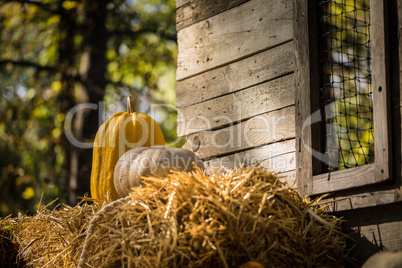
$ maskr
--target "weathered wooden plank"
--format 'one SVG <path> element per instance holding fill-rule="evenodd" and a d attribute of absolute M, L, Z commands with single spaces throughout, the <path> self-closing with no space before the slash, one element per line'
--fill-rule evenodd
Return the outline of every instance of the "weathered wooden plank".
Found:
<path fill-rule="evenodd" d="M 271 158 L 267 159 L 262 162 L 261 163 L 261 167 L 262 166 L 267 169 L 279 173 L 287 172 L 296 169 L 296 167 L 295 152 L 285 154 L 281 155 Z"/>
<path fill-rule="evenodd" d="M 294 105 L 294 98 L 293 75 L 289 75 L 253 87 L 201 103 L 180 109 L 178 109 L 178 135 L 182 136 L 194 133 L 217 128 L 227 126 L 245 119 L 289 106 Z"/>
<path fill-rule="evenodd" d="M 402 73 L 401 69 L 402 63 L 402 42 L 400 41 L 396 43 L 400 44 L 398 48 L 399 59 L 398 63 L 392 67 L 399 71 L 399 76 L 395 75 L 392 77 L 399 77 L 399 81 L 397 79 L 396 82 L 395 88 L 399 87 L 399 91 L 395 90 L 391 91 L 395 93 L 394 98 L 399 101 L 400 104 L 399 113 L 394 113 L 400 115 L 392 117 L 400 122 L 395 122 L 395 125 L 399 125 L 399 131 L 394 130 L 395 137 L 393 141 L 396 146 L 394 146 L 394 152 L 397 157 L 393 157 L 395 161 L 393 163 L 394 167 L 394 171 L 393 176 L 395 179 L 396 188 L 395 191 L 395 197 L 396 201 L 402 201 L 402 167 L 401 163 L 402 141 L 401 143 L 402 137 L 401 138 L 402 130 Z M 396 25 L 397 31 L 396 39 L 399 40 L 402 35 L 402 1 L 398 0 L 397 4 L 397 8 L 393 10 L 397 12 L 398 21 Z M 398 105 L 393 105 L 394 107 Z M 397 83 L 399 82 L 399 86 Z"/>
<path fill-rule="evenodd" d="M 370 191 L 362 193 L 348 195 L 346 198 L 348 199 L 342 199 L 345 197 L 340 196 L 333 198 L 328 198 L 324 201 L 337 200 L 341 200 L 330 204 L 329 211 L 333 212 L 337 212 L 346 210 L 377 206 L 380 205 L 389 204 L 395 202 L 394 190 L 384 190 L 382 191 Z"/>
<path fill-rule="evenodd" d="M 257 148 L 248 150 L 225 156 L 221 157 L 213 158 L 204 162 L 205 166 L 209 168 L 211 167 L 215 170 L 217 170 L 221 167 L 228 169 L 239 166 L 243 164 L 247 166 L 256 164 L 261 162 L 261 166 L 271 171 L 281 173 L 290 171 L 295 170 L 295 152 L 293 151 L 285 153 L 286 151 L 287 144 L 283 144 L 291 141 L 283 142 L 272 144 Z"/>
<path fill-rule="evenodd" d="M 389 179 L 391 176 L 391 142 L 391 109 L 390 100 L 389 77 L 389 70 L 387 70 L 389 60 L 388 55 L 386 17 L 386 1 L 378 0 L 374 0 L 370 2 L 370 9 L 376 12 L 370 12 L 371 27 L 371 31 L 372 67 L 373 95 L 374 101 L 373 112 L 374 134 L 375 132 L 374 146 L 375 162 L 377 166 L 376 173 L 376 180 L 381 181 Z"/>
<path fill-rule="evenodd" d="M 205 20 L 192 25 L 183 29 L 178 32 L 178 44 L 179 50 L 178 59 L 177 80 L 182 80 L 187 77 L 212 69 L 278 45 L 293 39 L 292 28 L 292 4 L 291 0 L 274 0 L 270 1 L 262 0 L 253 0 Z"/>
<path fill-rule="evenodd" d="M 192 1 L 188 1 L 187 5 L 182 5 L 177 8 L 176 15 L 176 27 L 177 31 L 181 30 L 181 29 L 200 21 L 206 19 L 248 1 L 250 0 L 222 0 L 218 1 L 214 0 L 194 0 Z M 176 2 L 181 2 L 180 0 Z"/>
<path fill-rule="evenodd" d="M 361 267 L 362 263 L 373 254 L 381 250 L 402 250 L 402 241 L 401 237 L 402 223 L 402 203 L 397 203 L 385 205 L 372 207 L 364 209 L 355 209 L 348 211 L 344 211 L 340 213 L 336 213 L 337 216 L 342 216 L 345 221 L 342 225 L 343 232 L 351 236 L 353 240 L 350 244 L 354 248 L 349 254 L 358 260 L 356 264 Z"/>
<path fill-rule="evenodd" d="M 177 9 L 185 5 L 186 5 L 190 4 L 191 0 L 176 0 L 176 9 Z"/>
<path fill-rule="evenodd" d="M 302 195 L 310 194 L 312 191 L 312 179 L 313 175 L 312 168 L 312 157 L 307 150 L 301 147 L 303 143 L 310 147 L 312 146 L 311 131 L 310 127 L 303 129 L 303 123 L 311 115 L 310 105 L 311 105 L 309 85 L 310 81 L 309 49 L 308 22 L 308 18 L 307 14 L 308 10 L 308 0 L 299 1 L 294 0 L 294 33 L 295 55 L 295 74 L 294 72 L 296 95 L 296 111 L 297 115 L 296 120 L 296 136 L 298 151 L 296 160 L 297 164 L 296 175 L 298 183 L 298 188 Z"/>
<path fill-rule="evenodd" d="M 376 182 L 375 176 L 376 164 L 367 164 L 367 165 L 356 167 L 349 169 L 314 176 L 313 181 L 312 194 L 320 194 L 328 192 L 332 192 L 371 184 Z"/>
<path fill-rule="evenodd" d="M 203 159 L 227 154 L 264 145 L 294 138 L 295 134 L 295 123 L 294 106 L 270 112 L 254 117 L 235 125 L 212 131 L 205 131 L 187 136 L 187 142 L 183 147 L 196 152 L 199 157 Z M 293 152 L 295 150 L 294 139 L 288 144 Z M 290 151 L 287 147 L 286 151 Z"/>
<path fill-rule="evenodd" d="M 282 45 L 265 51 L 239 61 L 227 65 L 198 75 L 181 81 L 176 84 L 176 106 L 182 108 L 220 96 L 227 94 L 277 78 L 293 72 L 294 68 L 294 51 L 293 42 L 289 42 Z"/>
<path fill-rule="evenodd" d="M 402 238 L 401 240 L 402 221 L 400 220 L 399 221 L 381 222 L 381 220 L 378 224 L 372 225 L 368 225 L 363 223 L 359 226 L 360 236 L 368 240 L 372 245 L 376 245 L 382 249 L 393 251 L 398 251 L 402 249 Z M 358 247 L 363 251 L 368 249 L 363 247 Z M 395 211 L 396 214 L 400 212 Z M 365 246 L 367 247 L 367 243 Z"/>
<path fill-rule="evenodd" d="M 297 189 L 296 173 L 295 170 L 291 170 L 293 171 L 283 172 L 285 173 L 279 173 L 278 176 L 280 181 L 286 183 L 291 186 L 293 185 L 293 188 L 296 189 Z"/>
<path fill-rule="evenodd" d="M 319 80 L 317 44 L 317 40 L 318 36 L 316 27 L 317 23 L 317 15 L 314 1 L 304 0 L 293 0 L 294 18 L 294 33 L 295 55 L 295 72 L 296 104 L 296 137 L 298 150 L 297 153 L 297 168 L 296 175 L 298 182 L 299 191 L 303 194 L 311 194 L 313 187 L 312 182 L 313 174 L 317 174 L 317 170 L 313 170 L 316 166 L 313 158 L 309 149 L 314 149 L 320 151 L 316 146 L 315 141 L 321 137 L 319 124 L 307 124 L 311 118 L 312 113 L 319 109 Z M 312 136 L 314 132 L 315 140 Z"/>

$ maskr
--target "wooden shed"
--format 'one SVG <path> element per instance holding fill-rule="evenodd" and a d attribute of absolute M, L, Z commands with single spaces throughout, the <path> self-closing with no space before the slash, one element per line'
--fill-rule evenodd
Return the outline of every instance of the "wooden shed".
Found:
<path fill-rule="evenodd" d="M 402 35 L 402 1 L 360 0 L 319 1 L 313 0 L 176 0 L 178 41 L 179 48 L 176 93 L 176 103 L 178 111 L 178 135 L 188 137 L 185 147 L 197 153 L 209 167 L 230 167 L 259 163 L 266 168 L 278 172 L 282 180 L 293 182 L 302 194 L 314 196 L 331 193 L 331 198 L 342 199 L 331 207 L 332 212 L 347 219 L 343 230 L 352 233 L 357 243 L 354 253 L 361 263 L 378 250 L 402 250 L 401 157 L 401 73 L 402 45 L 398 37 Z"/>

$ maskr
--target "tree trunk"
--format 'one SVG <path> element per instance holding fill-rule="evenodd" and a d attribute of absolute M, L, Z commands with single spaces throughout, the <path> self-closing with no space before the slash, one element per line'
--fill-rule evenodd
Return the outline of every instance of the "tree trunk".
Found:
<path fill-rule="evenodd" d="M 107 31 L 105 25 L 107 13 L 107 4 L 110 0 L 101 0 L 99 1 L 85 1 L 85 28 L 82 30 L 83 42 L 81 47 L 78 52 L 74 44 L 74 37 L 80 32 L 79 28 L 75 23 L 77 19 L 76 11 L 72 10 L 62 11 L 60 21 L 60 28 L 61 36 L 59 54 L 59 59 L 60 69 L 62 76 L 63 91 L 60 95 L 60 112 L 66 114 L 73 108 L 80 104 L 89 103 L 98 105 L 98 109 L 78 109 L 73 115 L 71 128 L 74 139 L 82 143 L 92 143 L 100 124 L 99 119 L 100 105 L 104 98 L 106 82 L 105 76 L 106 70 L 106 57 Z M 92 162 L 92 148 L 84 148 L 71 144 L 65 135 L 62 140 L 65 151 L 66 187 L 68 194 L 67 204 L 74 205 L 79 201 L 76 197 L 81 197 L 90 190 L 90 178 Z M 79 75 L 76 74 L 77 58 L 80 58 L 80 66 Z"/>
<path fill-rule="evenodd" d="M 77 31 L 77 28 L 75 24 L 77 17 L 76 10 L 72 9 L 68 11 L 64 10 L 62 6 L 61 0 L 59 8 L 60 13 L 59 34 L 60 38 L 59 45 L 59 57 L 58 68 L 61 75 L 60 79 L 62 84 L 62 88 L 60 93 L 58 96 L 59 109 L 60 113 L 67 115 L 70 110 L 76 105 L 74 94 L 74 87 L 75 81 L 72 79 L 71 74 L 76 64 L 75 57 L 76 53 L 74 49 L 74 37 Z M 67 181 L 65 182 L 66 186 L 61 188 L 69 191 L 68 185 L 71 173 L 71 169 L 75 168 L 71 160 L 74 156 L 73 150 L 74 148 L 72 144 L 67 139 L 66 135 L 62 135 L 60 142 L 63 147 L 65 152 L 64 157 L 64 169 L 66 173 L 66 177 Z M 72 202 L 68 200 L 68 204 L 72 205 L 77 202 Z M 65 191 L 61 194 L 64 195 Z"/>
<path fill-rule="evenodd" d="M 88 109 L 82 109 L 77 111 L 74 126 L 75 137 L 79 140 L 85 142 L 92 142 L 95 136 L 100 124 L 99 120 L 100 106 L 105 94 L 106 78 L 105 80 L 106 66 L 106 59 L 107 31 L 105 26 L 107 13 L 107 6 L 108 0 L 102 0 L 100 1 L 88 1 L 85 3 L 87 28 L 85 34 L 83 52 L 81 56 L 80 75 L 82 83 L 80 93 L 77 99 L 82 103 L 90 103 L 98 105 L 98 110 Z M 70 175 L 69 178 L 69 203 L 73 204 L 77 202 L 77 198 L 89 192 L 90 187 L 89 183 L 90 179 L 92 163 L 92 148 L 82 148 L 72 147 Z"/>

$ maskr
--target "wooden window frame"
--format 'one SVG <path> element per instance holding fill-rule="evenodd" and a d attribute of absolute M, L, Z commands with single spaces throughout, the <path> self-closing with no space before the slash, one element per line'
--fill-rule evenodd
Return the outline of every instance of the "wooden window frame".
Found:
<path fill-rule="evenodd" d="M 389 68 L 387 22 L 385 18 L 387 12 L 386 5 L 388 1 L 376 0 L 370 0 L 370 9 L 377 12 L 370 12 L 371 27 L 372 71 L 373 106 L 374 142 L 374 163 L 339 171 L 322 174 L 322 162 L 311 155 L 311 149 L 322 153 L 321 143 L 317 137 L 322 137 L 319 124 L 311 124 L 311 116 L 320 109 L 319 94 L 318 42 L 317 25 L 318 20 L 317 1 L 305 0 L 294 0 L 294 28 L 295 62 L 296 115 L 296 161 L 297 165 L 296 174 L 299 191 L 306 195 L 313 195 L 346 190 L 358 187 L 371 185 L 391 180 L 392 176 L 391 123 L 391 98 Z"/>

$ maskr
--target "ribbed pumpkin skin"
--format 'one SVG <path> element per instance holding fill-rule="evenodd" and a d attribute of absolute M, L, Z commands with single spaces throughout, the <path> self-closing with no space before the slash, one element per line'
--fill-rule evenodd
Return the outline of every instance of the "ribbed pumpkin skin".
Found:
<path fill-rule="evenodd" d="M 151 147 L 153 148 L 137 147 L 126 152 L 118 161 L 115 167 L 114 174 L 114 183 L 116 191 L 120 197 L 124 197 L 128 195 L 132 188 L 141 185 L 141 177 L 147 177 L 151 176 L 156 177 L 164 177 L 173 171 L 171 170 L 177 170 L 184 172 L 194 171 L 197 167 L 203 170 L 205 169 L 204 165 L 197 155 L 191 151 L 181 148 Z"/>
<path fill-rule="evenodd" d="M 92 168 L 90 184 L 90 189 L 92 198 L 98 199 L 106 201 L 108 195 L 110 200 L 117 200 L 119 196 L 116 191 L 114 186 L 113 175 L 115 166 L 120 157 L 127 151 L 136 147 L 147 147 L 159 145 L 165 146 L 165 141 L 161 130 L 155 120 L 144 114 L 131 113 L 123 112 L 119 112 L 110 117 L 99 129 L 96 135 L 94 142 Z"/>

